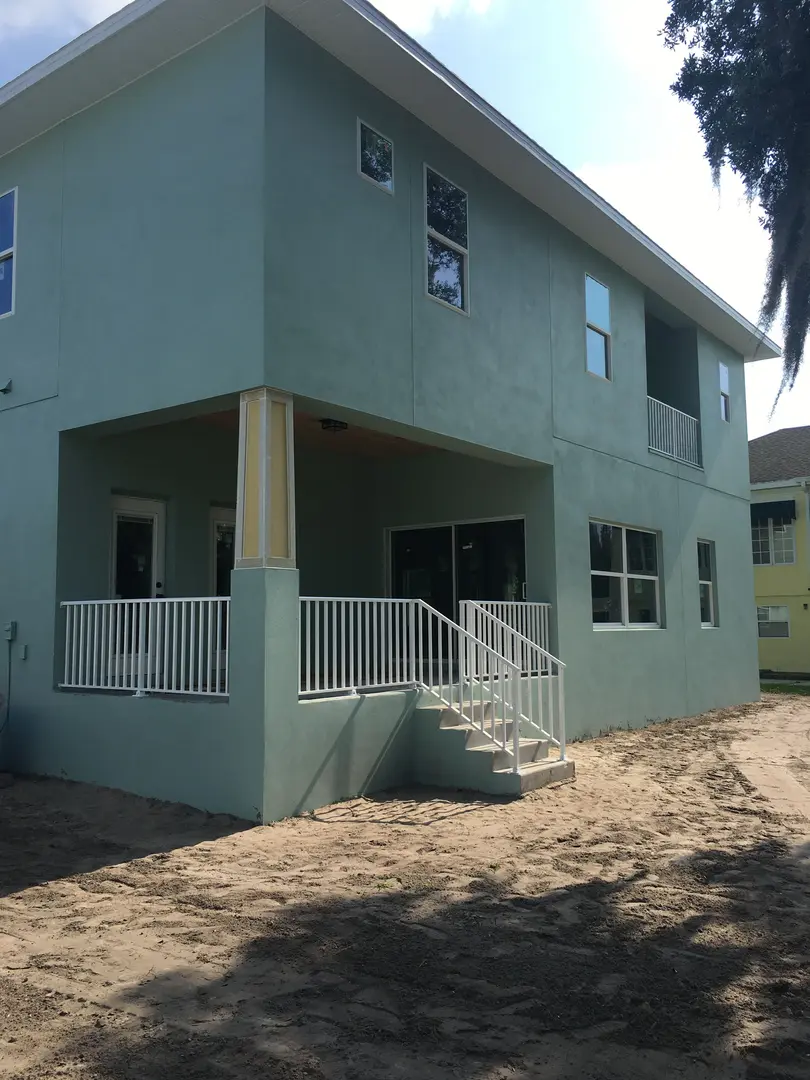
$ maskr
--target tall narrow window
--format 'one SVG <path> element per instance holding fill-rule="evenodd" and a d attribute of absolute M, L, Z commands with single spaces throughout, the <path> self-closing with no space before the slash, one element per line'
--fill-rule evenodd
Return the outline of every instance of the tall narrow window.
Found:
<path fill-rule="evenodd" d="M 0 317 L 11 314 L 14 309 L 14 272 L 15 250 L 16 206 L 16 191 L 12 190 L 0 197 Z"/>
<path fill-rule="evenodd" d="M 394 192 L 394 149 L 393 142 L 361 121 L 358 121 L 358 168 L 361 175 L 390 193 Z"/>
<path fill-rule="evenodd" d="M 715 565 L 714 542 L 698 540 L 697 546 L 701 626 L 705 628 L 717 626 L 717 617 L 715 579 Z"/>
<path fill-rule="evenodd" d="M 468 260 L 468 200 L 465 192 L 426 166 L 427 281 L 428 295 L 461 311 L 469 311 Z"/>
<path fill-rule="evenodd" d="M 657 533 L 591 521 L 590 526 L 591 582 L 593 621 L 595 627 L 660 627 L 660 606 Z"/>
<path fill-rule="evenodd" d="M 726 422 L 730 422 L 731 417 L 730 402 L 729 370 L 727 365 L 719 361 L 720 406 L 721 404 L 721 418 Z"/>
<path fill-rule="evenodd" d="M 592 277 L 586 275 L 586 359 L 588 372 L 606 379 L 611 379 L 611 363 L 610 296 L 609 289 Z"/>

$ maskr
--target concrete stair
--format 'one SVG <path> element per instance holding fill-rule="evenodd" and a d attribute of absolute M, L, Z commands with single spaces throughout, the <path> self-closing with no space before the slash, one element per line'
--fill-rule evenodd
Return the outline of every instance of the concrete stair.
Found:
<path fill-rule="evenodd" d="M 514 720 L 498 721 L 494 727 L 495 742 L 452 709 L 436 704 L 420 706 L 416 713 L 416 772 L 424 782 L 493 794 L 519 795 L 557 781 L 573 779 L 575 775 L 574 762 L 549 759 L 550 744 L 548 740 L 521 736 L 519 746 L 519 772 L 513 771 L 514 757 L 512 746 Z M 483 715 L 488 731 L 491 706 L 486 702 Z M 505 737 L 508 750 L 501 745 Z M 476 722 L 480 719 L 476 705 Z"/>

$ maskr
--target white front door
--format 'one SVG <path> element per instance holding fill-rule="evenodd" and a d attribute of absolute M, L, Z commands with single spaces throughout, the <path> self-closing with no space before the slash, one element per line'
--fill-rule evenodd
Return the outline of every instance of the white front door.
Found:
<path fill-rule="evenodd" d="M 114 497 L 113 503 L 112 551 L 110 580 L 111 598 L 126 600 L 148 599 L 165 594 L 165 503 L 138 498 Z"/>

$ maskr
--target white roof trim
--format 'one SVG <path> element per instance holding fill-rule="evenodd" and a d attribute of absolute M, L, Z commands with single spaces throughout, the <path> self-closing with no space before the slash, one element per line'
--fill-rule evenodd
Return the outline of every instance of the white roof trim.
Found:
<path fill-rule="evenodd" d="M 779 347 L 616 210 L 365 0 L 265 0 L 266 5 L 565 227 L 748 360 L 780 356 Z M 259 6 L 255 0 L 137 0 L 0 89 L 0 153 L 1 157 L 225 28 Z"/>

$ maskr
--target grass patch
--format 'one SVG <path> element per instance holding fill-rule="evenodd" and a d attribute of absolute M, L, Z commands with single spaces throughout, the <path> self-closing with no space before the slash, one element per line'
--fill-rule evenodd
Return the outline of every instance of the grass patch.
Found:
<path fill-rule="evenodd" d="M 810 684 L 783 682 L 761 682 L 761 689 L 762 692 L 810 696 Z"/>

